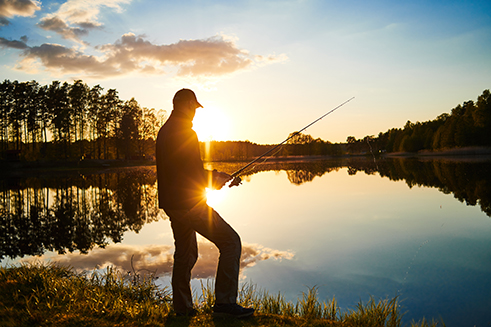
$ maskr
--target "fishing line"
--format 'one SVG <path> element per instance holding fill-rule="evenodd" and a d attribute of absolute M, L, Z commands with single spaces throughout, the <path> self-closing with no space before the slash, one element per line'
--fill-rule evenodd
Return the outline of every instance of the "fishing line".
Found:
<path fill-rule="evenodd" d="M 369 146 L 370 151 L 372 155 L 374 162 L 376 166 L 377 171 L 379 171 L 379 169 L 378 165 L 376 161 L 375 155 L 374 155 L 372 147 L 369 141 L 369 137 L 366 138 L 366 139 Z"/>
<path fill-rule="evenodd" d="M 413 266 L 416 259 L 421 249 L 428 243 L 429 243 L 429 240 L 425 240 L 425 241 L 421 243 L 419 247 L 414 254 L 413 257 L 410 262 L 404 275 L 404 278 L 401 284 L 400 288 L 397 292 L 398 296 L 402 295 L 403 293 L 402 291 L 404 288 L 408 279 L 411 268 Z"/>
<path fill-rule="evenodd" d="M 428 239 L 421 243 L 419 247 L 416 251 L 405 273 L 405 276 L 399 290 L 397 291 L 398 295 L 401 295 L 404 287 L 408 279 L 411 268 L 412 267 L 419 253 L 424 246 L 430 242 L 430 240 Z M 443 234 L 443 226 L 445 225 L 445 221 L 440 227 L 439 232 Z M 440 210 L 442 208 L 441 204 L 440 206 Z"/>

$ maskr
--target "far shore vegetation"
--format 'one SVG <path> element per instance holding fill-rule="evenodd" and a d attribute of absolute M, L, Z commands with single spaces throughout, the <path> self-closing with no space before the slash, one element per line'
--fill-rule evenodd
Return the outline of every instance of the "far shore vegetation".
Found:
<path fill-rule="evenodd" d="M 239 291 L 239 301 L 242 305 L 255 307 L 257 313 L 251 318 L 245 320 L 217 318 L 212 317 L 213 289 L 210 283 L 202 283 L 200 294 L 194 301 L 199 314 L 194 317 L 179 317 L 174 314 L 172 308 L 171 294 L 168 289 L 158 287 L 154 282 L 154 276 L 140 276 L 134 272 L 124 273 L 108 268 L 102 272 L 76 272 L 70 268 L 54 265 L 33 264 L 0 268 L 0 326 L 178 326 L 334 326 L 395 327 L 402 326 L 404 311 L 399 298 L 376 299 L 372 297 L 365 302 L 360 301 L 355 307 L 342 309 L 338 305 L 336 299 L 322 301 L 318 298 L 316 286 L 306 290 L 296 302 L 286 301 L 281 294 L 271 295 L 265 290 L 258 290 L 254 285 L 244 284 Z M 418 322 L 411 322 L 409 326 L 445 326 L 444 322 L 422 317 Z"/>
<path fill-rule="evenodd" d="M 98 84 L 91 88 L 80 79 L 71 83 L 55 81 L 48 85 L 40 85 L 37 81 L 23 82 L 5 80 L 0 85 L 0 162 L 79 162 L 101 160 L 136 161 L 140 160 L 151 161 L 154 156 L 155 139 L 160 127 L 168 117 L 168 112 L 140 106 L 134 98 L 125 101 L 119 98 L 116 88 L 105 91 Z M 491 147 L 491 94 L 487 88 L 475 101 L 466 101 L 432 120 L 424 122 L 407 122 L 403 128 L 393 128 L 375 135 L 369 135 L 359 139 L 349 135 L 344 143 L 334 143 L 306 134 L 297 134 L 273 155 L 280 157 L 299 156 L 339 156 L 368 154 L 376 156 L 391 153 L 424 153 L 466 148 L 480 149 L 488 154 Z M 205 161 L 236 161 L 254 158 L 271 149 L 275 145 L 263 145 L 245 141 L 212 141 L 201 146 Z"/>

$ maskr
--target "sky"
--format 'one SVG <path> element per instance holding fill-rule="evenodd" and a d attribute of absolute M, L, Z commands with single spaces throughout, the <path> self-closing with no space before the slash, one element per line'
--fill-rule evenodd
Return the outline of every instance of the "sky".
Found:
<path fill-rule="evenodd" d="M 106 90 L 116 88 L 122 100 L 136 99 L 142 106 L 171 112 L 173 93 L 182 88 L 192 88 L 204 108 L 198 110 L 195 127 L 201 140 L 244 140 L 264 144 L 278 143 L 350 98 L 354 99 L 303 132 L 333 142 L 345 142 L 348 135 L 359 138 L 384 132 L 391 128 L 402 128 L 408 120 L 413 122 L 431 120 L 468 100 L 476 100 L 483 90 L 491 88 L 491 1 L 353 1 L 317 0 L 251 1 L 74 0 L 62 1 L 0 0 L 0 75 L 2 79 L 25 81 L 35 80 L 44 86 L 55 80 L 72 82 L 80 78 L 91 87 L 98 84 Z"/>

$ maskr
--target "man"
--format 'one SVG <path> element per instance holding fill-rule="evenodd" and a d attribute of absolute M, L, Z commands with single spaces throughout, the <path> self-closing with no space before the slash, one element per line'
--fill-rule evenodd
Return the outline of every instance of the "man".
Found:
<path fill-rule="evenodd" d="M 203 107 L 197 100 L 194 92 L 188 89 L 180 89 L 173 98 L 173 110 L 169 118 L 159 131 L 156 144 L 159 207 L 164 209 L 170 220 L 175 242 L 174 264 L 172 275 L 172 283 L 174 310 L 177 315 L 195 315 L 197 311 L 193 308 L 192 295 L 190 287 L 191 271 L 198 257 L 196 231 L 218 247 L 220 254 L 215 283 L 215 305 L 213 309 L 215 316 L 233 316 L 241 318 L 251 316 L 255 310 L 251 308 L 244 308 L 236 304 L 241 251 L 241 243 L 239 235 L 220 216 L 215 210 L 206 204 L 205 188 L 210 186 L 218 190 L 232 177 L 225 173 L 205 170 L 201 159 L 197 135 L 192 129 L 192 122 L 197 108 Z"/>

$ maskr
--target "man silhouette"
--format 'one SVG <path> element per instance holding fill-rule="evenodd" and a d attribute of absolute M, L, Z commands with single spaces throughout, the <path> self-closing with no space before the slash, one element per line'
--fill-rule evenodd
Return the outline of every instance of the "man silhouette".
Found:
<path fill-rule="evenodd" d="M 239 236 L 230 225 L 225 222 L 215 210 L 206 204 L 205 187 L 219 189 L 231 179 L 230 175 L 221 172 L 205 170 L 201 159 L 197 135 L 192 128 L 192 122 L 197 108 L 203 107 L 197 100 L 194 92 L 188 89 L 180 89 L 173 98 L 173 110 L 169 118 L 159 131 L 156 144 L 159 207 L 163 209 L 169 217 L 175 241 L 174 263 L 172 275 L 173 303 L 177 315 L 195 315 L 197 311 L 193 308 L 192 295 L 190 285 L 191 271 L 197 261 L 198 255 L 196 236 L 197 232 L 215 244 L 220 252 L 215 284 L 215 304 L 213 310 L 215 316 L 233 316 L 241 318 L 254 314 L 253 308 L 244 308 L 236 303 L 241 251 L 241 242 Z"/>

